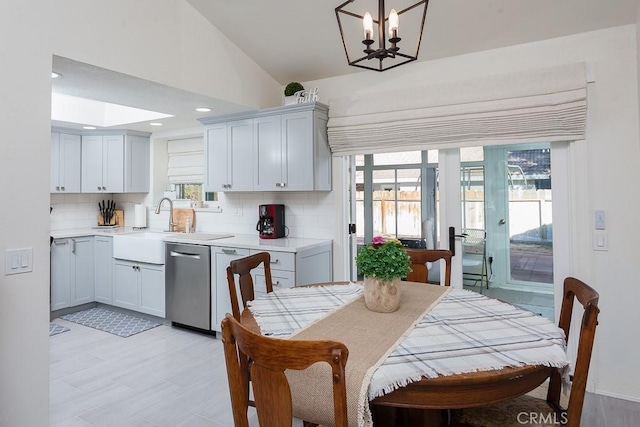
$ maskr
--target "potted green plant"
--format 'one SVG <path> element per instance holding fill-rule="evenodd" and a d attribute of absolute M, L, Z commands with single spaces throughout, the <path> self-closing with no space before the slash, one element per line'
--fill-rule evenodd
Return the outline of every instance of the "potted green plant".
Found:
<path fill-rule="evenodd" d="M 356 258 L 356 264 L 358 268 L 358 273 L 364 275 L 364 292 L 365 304 L 369 310 L 380 312 L 392 312 L 398 309 L 400 301 L 399 283 L 401 278 L 405 278 L 411 270 L 411 261 L 400 241 L 396 239 L 385 240 L 382 236 L 375 236 L 370 244 L 363 246 Z"/>
<path fill-rule="evenodd" d="M 297 98 L 296 93 L 305 89 L 302 84 L 298 82 L 291 82 L 286 85 L 284 92 L 285 100 L 285 105 L 295 104 L 297 102 Z"/>

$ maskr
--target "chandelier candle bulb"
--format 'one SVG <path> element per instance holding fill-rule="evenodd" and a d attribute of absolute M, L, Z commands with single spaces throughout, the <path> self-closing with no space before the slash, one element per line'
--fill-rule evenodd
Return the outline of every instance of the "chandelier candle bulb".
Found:
<path fill-rule="evenodd" d="M 365 40 L 372 40 L 373 34 L 373 21 L 371 16 L 369 12 L 366 12 L 364 16 L 363 21 L 364 36 Z"/>
<path fill-rule="evenodd" d="M 395 9 L 391 9 L 389 16 L 389 35 L 390 39 L 396 38 L 397 36 L 399 25 L 399 17 Z"/>

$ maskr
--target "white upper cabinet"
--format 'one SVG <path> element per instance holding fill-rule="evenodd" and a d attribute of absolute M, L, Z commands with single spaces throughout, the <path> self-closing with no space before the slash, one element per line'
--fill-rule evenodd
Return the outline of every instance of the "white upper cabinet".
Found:
<path fill-rule="evenodd" d="M 124 175 L 125 179 L 124 186 L 124 192 L 148 192 L 150 187 L 150 143 L 149 138 L 140 137 L 140 136 L 127 135 L 125 143 L 125 164 Z"/>
<path fill-rule="evenodd" d="M 76 135 L 61 133 L 51 133 L 51 193 L 79 193 L 81 189 L 81 139 L 80 135 Z"/>
<path fill-rule="evenodd" d="M 316 103 L 307 103 L 221 117 L 212 117 L 199 120 L 205 125 L 205 153 L 207 164 L 206 176 L 207 191 L 331 191 L 331 157 L 327 139 L 327 128 L 328 106 Z"/>
<path fill-rule="evenodd" d="M 280 184 L 283 180 L 282 126 L 281 127 L 282 120 L 280 114 L 275 116 L 263 117 L 254 119 L 254 131 L 255 153 L 253 165 L 254 171 L 254 189 L 258 191 L 280 191 Z"/>
<path fill-rule="evenodd" d="M 229 167 L 228 162 L 227 123 L 221 123 L 207 127 L 204 135 L 205 146 L 205 191 L 216 192 L 226 191 L 227 187 L 229 183 L 228 172 Z"/>
<path fill-rule="evenodd" d="M 124 135 L 119 135 L 101 136 L 91 135 L 82 137 L 82 193 L 120 193 L 124 191 Z"/>
<path fill-rule="evenodd" d="M 149 138 L 128 135 L 83 135 L 82 140 L 82 193 L 112 193 L 135 192 L 148 192 L 150 179 Z"/>
<path fill-rule="evenodd" d="M 251 162 L 253 150 L 253 120 L 245 119 L 236 121 L 220 123 L 207 127 L 205 131 L 205 155 L 206 159 L 205 184 L 206 191 L 253 191 L 253 171 L 251 167 Z"/>

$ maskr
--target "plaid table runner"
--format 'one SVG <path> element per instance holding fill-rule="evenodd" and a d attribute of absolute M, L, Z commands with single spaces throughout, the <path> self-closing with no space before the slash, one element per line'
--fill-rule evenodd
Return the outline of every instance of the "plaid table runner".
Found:
<path fill-rule="evenodd" d="M 417 325 L 407 337 L 390 355 L 374 374 L 369 387 L 369 398 L 373 399 L 421 378 L 529 365 L 541 365 L 562 368 L 568 367 L 563 331 L 546 318 L 474 292 L 452 289 Z M 263 334 L 278 337 L 285 337 L 325 315 L 362 294 L 362 285 L 356 284 L 316 287 L 286 289 L 265 295 L 249 303 L 249 307 Z"/>

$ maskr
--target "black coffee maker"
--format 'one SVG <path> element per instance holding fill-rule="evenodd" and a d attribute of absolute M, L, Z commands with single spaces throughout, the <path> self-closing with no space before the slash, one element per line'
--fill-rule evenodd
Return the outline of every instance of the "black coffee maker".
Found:
<path fill-rule="evenodd" d="M 280 204 L 268 204 L 264 205 L 259 205 L 259 218 L 256 229 L 259 233 L 259 237 L 263 239 L 272 239 L 285 237 L 284 209 L 284 205 Z"/>

